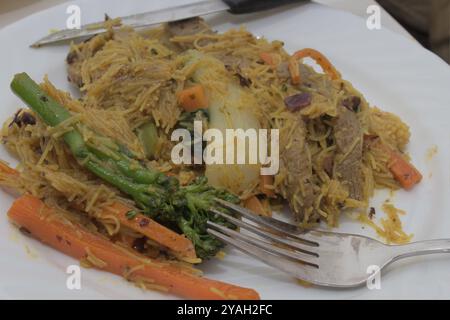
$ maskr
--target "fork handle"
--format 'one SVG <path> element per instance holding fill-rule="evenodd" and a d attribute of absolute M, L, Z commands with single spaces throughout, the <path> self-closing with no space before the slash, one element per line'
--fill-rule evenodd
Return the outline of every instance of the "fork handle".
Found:
<path fill-rule="evenodd" d="M 429 240 L 414 242 L 406 244 L 400 245 L 394 245 L 390 246 L 395 254 L 393 261 L 405 258 L 410 257 L 429 254 L 440 253 L 450 253 L 450 239 L 437 239 L 435 240 Z"/>

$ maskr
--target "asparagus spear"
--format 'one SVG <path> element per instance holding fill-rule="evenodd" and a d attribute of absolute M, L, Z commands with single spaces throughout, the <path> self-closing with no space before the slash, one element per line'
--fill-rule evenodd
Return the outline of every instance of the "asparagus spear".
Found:
<path fill-rule="evenodd" d="M 199 178 L 190 185 L 182 187 L 176 178 L 166 176 L 162 173 L 143 166 L 123 147 L 114 142 L 101 145 L 101 141 L 105 141 L 104 137 L 98 136 L 97 143 L 86 143 L 79 131 L 75 127 L 63 135 L 63 139 L 70 149 L 72 154 L 82 166 L 100 178 L 131 197 L 144 213 L 163 224 L 185 234 L 195 245 L 197 256 L 204 259 L 215 255 L 224 244 L 206 232 L 206 221 L 210 220 L 229 227 L 234 227 L 222 218 L 212 214 L 209 210 L 215 203 L 214 198 L 220 198 L 237 203 L 237 198 L 228 192 L 210 187 L 204 177 Z M 47 94 L 25 73 L 15 74 L 11 84 L 11 89 L 20 98 L 48 125 L 54 127 L 71 118 L 71 113 Z"/>

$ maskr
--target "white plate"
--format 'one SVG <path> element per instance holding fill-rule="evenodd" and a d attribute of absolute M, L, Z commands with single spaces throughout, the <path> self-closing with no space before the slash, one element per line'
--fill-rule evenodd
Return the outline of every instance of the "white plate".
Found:
<path fill-rule="evenodd" d="M 326 54 L 344 76 L 363 92 L 370 103 L 397 114 L 411 126 L 412 134 L 409 150 L 414 162 L 424 175 L 424 181 L 411 192 L 398 191 L 393 199 L 396 206 L 408 212 L 403 219 L 405 231 L 415 234 L 414 240 L 450 237 L 450 70 L 447 64 L 414 42 L 385 29 L 368 31 L 365 20 L 352 15 L 315 4 L 306 4 L 248 16 L 237 17 L 226 14 L 209 17 L 210 23 L 221 31 L 244 23 L 256 35 L 285 41 L 287 49 L 291 52 L 299 48 L 308 47 L 316 48 Z M 77 261 L 20 234 L 6 219 L 6 213 L 14 198 L 0 191 L 0 210 L 3 214 L 0 220 L 0 298 L 62 298 L 66 299 L 97 298 L 130 298 L 141 299 L 174 298 L 170 295 L 137 289 L 119 277 L 95 270 L 82 269 L 82 289 L 70 291 L 66 287 L 66 268 Z M 232 249 L 223 261 L 213 260 L 202 266 L 208 277 L 254 288 L 266 299 L 419 298 L 450 298 L 450 256 L 441 255 L 419 258 L 392 265 L 382 277 L 381 290 L 370 290 L 363 288 L 348 290 L 333 290 L 321 288 L 304 288 L 291 278 Z M 29 49 L 28 45 L 54 28 L 63 28 L 67 17 L 65 4 L 38 13 L 0 30 L 0 66 L 0 95 L 1 99 L 0 118 L 2 122 L 22 104 L 8 89 L 13 74 L 26 70 L 34 79 L 41 79 L 47 73 L 57 87 L 68 90 L 64 61 L 68 48 L 64 46 L 48 47 L 37 50 Z M 105 11 L 113 17 L 169 6 L 168 1 L 120 1 L 75 1 L 81 7 L 83 24 L 101 19 Z M 356 223 L 344 220 L 340 229 L 374 236 L 372 231 Z M 376 207 L 389 195 L 385 192 L 379 192 L 373 202 Z M 431 160 L 426 158 L 427 150 L 435 145 L 439 151 Z M 15 162 L 1 147 L 0 158 Z M 171 1 L 171 5 L 190 1 Z"/>

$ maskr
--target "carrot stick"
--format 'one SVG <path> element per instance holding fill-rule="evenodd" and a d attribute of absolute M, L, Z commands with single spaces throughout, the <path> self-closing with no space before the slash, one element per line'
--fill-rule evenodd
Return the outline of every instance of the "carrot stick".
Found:
<path fill-rule="evenodd" d="M 256 196 L 252 196 L 244 201 L 244 206 L 248 209 L 259 215 L 265 216 L 269 216 L 268 212 L 266 210 L 261 202 Z"/>
<path fill-rule="evenodd" d="M 272 197 L 271 198 L 275 197 L 275 193 L 273 187 L 272 189 L 274 182 L 274 177 L 271 175 L 260 175 L 260 181 L 259 188 L 263 194 L 264 194 L 268 197 Z"/>
<path fill-rule="evenodd" d="M 96 264 L 97 268 L 122 276 L 126 276 L 130 280 L 144 280 L 149 283 L 165 288 L 170 292 L 186 298 L 199 299 L 258 299 L 259 295 L 252 289 L 244 288 L 221 282 L 200 277 L 172 263 L 150 259 L 114 244 L 99 234 L 92 233 L 82 226 L 74 223 L 67 223 L 56 210 L 48 207 L 38 198 L 28 195 L 24 195 L 16 200 L 8 212 L 9 218 L 14 222 L 28 231 L 35 237 L 44 243 L 74 258 L 81 260 L 90 257 L 95 257 L 96 261 L 101 261 L 100 265 Z"/>
<path fill-rule="evenodd" d="M 262 61 L 270 66 L 275 66 L 275 63 L 274 58 L 272 54 L 268 52 L 261 52 L 259 55 Z"/>
<path fill-rule="evenodd" d="M 181 91 L 177 94 L 178 100 L 181 105 L 186 111 L 191 112 L 195 111 L 195 110 L 203 108 L 207 108 L 208 104 L 206 96 L 204 90 L 203 86 L 199 85 L 196 85 L 189 88 L 185 89 Z"/>
<path fill-rule="evenodd" d="M 129 219 L 127 215 L 132 209 L 118 202 L 116 202 L 104 208 L 100 215 L 100 216 L 113 215 L 118 218 L 121 224 L 145 236 L 168 249 L 180 258 L 186 258 L 193 261 L 197 259 L 195 248 L 191 241 L 184 236 L 179 234 L 149 218 L 140 213 Z M 20 174 L 16 170 L 10 167 L 5 163 L 0 161 L 0 173 L 5 174 L 16 175 Z"/>
<path fill-rule="evenodd" d="M 291 76 L 291 83 L 295 85 L 300 84 L 301 80 L 299 69 L 298 60 L 292 57 L 289 59 L 288 68 L 289 72 Z"/>
<path fill-rule="evenodd" d="M 305 48 L 294 53 L 291 57 L 289 64 L 289 70 L 291 75 L 291 79 L 294 85 L 300 83 L 300 76 L 298 68 L 298 60 L 307 57 L 309 57 L 313 59 L 320 65 L 324 72 L 328 74 L 332 80 L 341 78 L 341 75 L 328 59 L 320 52 L 314 49 L 309 48 Z"/>
<path fill-rule="evenodd" d="M 418 184 L 422 180 L 422 176 L 420 172 L 414 167 L 414 165 L 407 161 L 404 156 L 397 151 L 385 144 L 377 137 L 373 143 L 375 144 L 389 156 L 388 167 L 394 177 L 400 184 L 404 189 L 409 190 L 416 184 Z"/>
<path fill-rule="evenodd" d="M 101 215 L 105 215 L 112 214 L 119 219 L 121 225 L 125 226 L 146 236 L 157 243 L 166 247 L 174 253 L 184 258 L 197 259 L 197 258 L 194 246 L 190 240 L 184 236 L 180 235 L 142 214 L 138 213 L 134 217 L 130 218 L 127 216 L 131 209 L 122 203 L 116 202 L 104 208 Z"/>
<path fill-rule="evenodd" d="M 400 184 L 404 189 L 409 190 L 415 185 L 419 183 L 422 179 L 421 173 L 410 163 L 399 153 L 391 149 L 386 146 L 385 148 L 389 150 L 390 159 L 388 165 L 389 170 L 390 170 L 394 177 Z"/>

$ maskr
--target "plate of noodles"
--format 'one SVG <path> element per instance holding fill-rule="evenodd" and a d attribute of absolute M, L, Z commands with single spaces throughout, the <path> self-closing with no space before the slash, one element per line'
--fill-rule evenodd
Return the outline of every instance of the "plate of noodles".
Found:
<path fill-rule="evenodd" d="M 116 17 L 165 7 L 164 1 L 94 1 L 75 1 L 81 8 L 83 23 L 95 21 L 106 12 L 105 25 L 109 31 L 82 42 L 31 49 L 28 45 L 53 28 L 63 28 L 67 17 L 65 4 L 39 12 L 0 30 L 2 70 L 0 77 L 2 136 L 0 171 L 1 198 L 0 243 L 3 253 L 0 292 L 2 298 L 194 299 L 437 298 L 450 295 L 449 258 L 444 255 L 423 261 L 418 257 L 393 266 L 382 276 L 381 289 L 332 290 L 313 286 L 292 278 L 222 244 L 206 231 L 206 220 L 233 228 L 230 223 L 209 211 L 218 197 L 244 206 L 258 214 L 276 217 L 306 227 L 364 234 L 395 245 L 417 240 L 449 237 L 450 213 L 450 145 L 449 134 L 450 70 L 447 64 L 418 44 L 384 29 L 368 31 L 364 19 L 316 4 L 294 5 L 251 15 L 233 16 L 227 13 L 182 21 L 137 31 L 120 23 Z M 173 150 L 180 144 L 172 137 L 178 129 L 195 137 L 198 124 L 225 134 L 226 129 L 278 130 L 278 170 L 272 174 L 260 175 L 267 163 L 220 164 L 188 156 L 193 163 L 180 163 L 173 160 Z M 188 149 L 205 148 L 218 141 L 192 139 L 183 143 Z M 219 144 L 216 152 L 226 153 L 226 143 Z M 189 1 L 172 1 L 174 5 Z"/>

